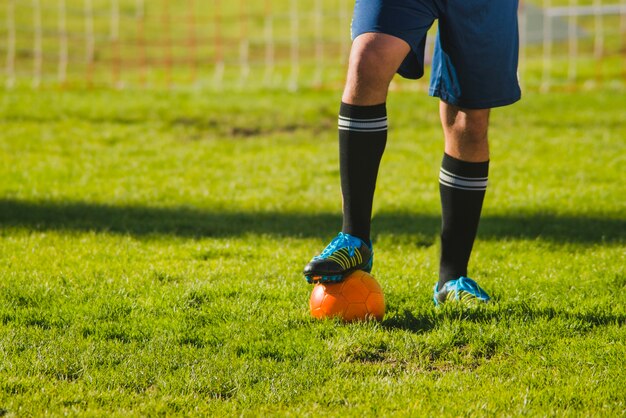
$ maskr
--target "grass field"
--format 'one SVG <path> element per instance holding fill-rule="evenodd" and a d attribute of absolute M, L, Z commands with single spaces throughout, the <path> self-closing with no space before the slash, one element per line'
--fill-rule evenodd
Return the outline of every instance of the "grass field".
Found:
<path fill-rule="evenodd" d="M 527 96 L 518 105 L 493 111 L 491 182 L 469 272 L 495 297 L 495 303 L 475 308 L 435 307 L 430 299 L 438 262 L 439 199 L 437 177 L 442 148 L 436 101 L 420 93 L 393 93 L 389 101 L 391 132 L 379 179 L 373 226 L 377 258 L 373 273 L 386 291 L 387 315 L 382 323 L 348 324 L 310 319 L 307 303 L 311 289 L 299 274 L 303 266 L 340 228 L 340 199 L 335 128 L 339 94 L 332 92 L 207 94 L 93 91 L 17 91 L 4 92 L 0 108 L 0 416 L 80 415 L 335 416 L 622 416 L 626 414 L 626 177 L 626 124 L 623 94 L 606 91 Z"/>

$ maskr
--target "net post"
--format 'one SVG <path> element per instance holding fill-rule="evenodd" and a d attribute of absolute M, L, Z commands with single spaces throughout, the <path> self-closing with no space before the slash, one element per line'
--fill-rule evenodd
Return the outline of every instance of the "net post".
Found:
<path fill-rule="evenodd" d="M 273 77 L 275 61 L 275 54 L 273 32 L 273 14 L 271 4 L 271 0 L 265 0 L 264 34 L 265 42 L 265 62 L 264 85 L 267 87 L 271 87 L 273 83 L 272 79 Z"/>
<path fill-rule="evenodd" d="M 604 24 L 602 9 L 602 0 L 593 0 L 594 18 L 594 31 L 595 35 L 594 44 L 594 57 L 597 59 L 601 59 L 604 53 Z"/>
<path fill-rule="evenodd" d="M 551 6 L 551 0 L 544 0 L 543 25 L 543 45 L 542 68 L 542 74 L 540 90 L 542 93 L 546 93 L 550 90 L 551 74 L 552 34 L 552 15 L 548 12 Z"/>
<path fill-rule="evenodd" d="M 7 9 L 7 46 L 6 75 L 6 88 L 12 88 L 15 84 L 15 57 L 16 49 L 15 16 L 15 5 L 14 0 L 8 0 Z"/>
<path fill-rule="evenodd" d="M 593 53 L 596 67 L 595 72 L 595 84 L 601 84 L 602 80 L 602 60 L 604 53 L 604 22 L 602 10 L 602 0 L 593 0 L 594 18 L 594 32 L 595 36 L 594 41 L 594 49 Z"/>
<path fill-rule="evenodd" d="M 239 5 L 239 21 L 240 25 L 239 48 L 239 59 L 240 71 L 239 88 L 243 89 L 250 73 L 249 54 L 249 39 L 248 35 L 249 15 L 246 9 L 247 0 L 240 0 Z"/>
<path fill-rule="evenodd" d="M 121 78 L 120 80 L 122 63 L 121 56 L 121 49 L 119 33 L 119 23 L 120 19 L 119 8 L 119 0 L 111 0 L 110 32 L 109 37 L 112 47 L 112 62 L 111 69 L 113 86 L 116 88 L 122 88 Z"/>
<path fill-rule="evenodd" d="M 214 88 L 219 91 L 222 87 L 225 66 L 224 62 L 222 38 L 221 27 L 221 4 L 220 0 L 214 0 L 214 25 L 215 29 L 214 38 L 215 58 L 214 80 Z"/>
<path fill-rule="evenodd" d="M 170 88 L 172 84 L 172 36 L 171 32 L 170 9 L 170 5 L 169 0 L 163 0 L 162 5 L 163 7 L 161 16 L 161 20 L 163 32 L 165 36 L 164 44 L 165 52 L 164 64 L 165 66 L 165 80 L 166 87 Z"/>
<path fill-rule="evenodd" d="M 120 18 L 119 11 L 119 0 L 111 0 L 111 4 L 110 27 L 110 40 L 114 41 L 119 38 L 119 22 Z"/>
<path fill-rule="evenodd" d="M 136 0 L 135 17 L 138 18 L 144 18 L 145 14 L 145 7 L 144 0 Z"/>
<path fill-rule="evenodd" d="M 146 56 L 145 33 L 145 9 L 144 0 L 137 0 L 136 3 L 135 13 L 136 27 L 136 35 L 137 59 L 139 70 L 139 82 L 145 89 L 147 82 L 147 69 Z"/>
<path fill-rule="evenodd" d="M 188 0 L 188 12 L 187 16 L 188 32 L 188 49 L 190 56 L 190 81 L 194 86 L 197 81 L 197 41 L 196 32 L 195 9 L 195 0 Z"/>
<path fill-rule="evenodd" d="M 33 14 L 34 33 L 33 56 L 33 77 L 32 86 L 37 89 L 41 83 L 43 59 L 42 44 L 42 26 L 41 5 L 40 0 L 32 0 Z"/>
<path fill-rule="evenodd" d="M 65 0 L 59 0 L 58 7 L 58 20 L 59 42 L 59 59 L 57 73 L 58 84 L 62 87 L 65 83 L 67 78 L 68 56 L 68 42 L 66 18 L 66 13 L 67 15 Z"/>
<path fill-rule="evenodd" d="M 291 68 L 291 72 L 289 80 L 288 89 L 295 92 L 298 88 L 299 68 L 299 51 L 300 47 L 299 40 L 299 21 L 298 4 L 297 0 L 291 0 L 290 5 L 290 33 L 291 41 L 290 48 Z"/>
<path fill-rule="evenodd" d="M 322 0 L 315 0 L 314 13 L 315 39 L 315 57 L 316 65 L 313 80 L 313 86 L 320 87 L 323 82 L 324 58 L 323 22 L 323 11 Z"/>
<path fill-rule="evenodd" d="M 620 51 L 623 51 L 622 76 L 624 83 L 626 83 L 626 1 L 622 1 L 620 5 Z"/>
<path fill-rule="evenodd" d="M 94 33 L 93 10 L 92 0 L 84 0 L 85 31 L 85 53 L 86 75 L 87 86 L 92 86 L 93 74 L 95 43 Z"/>
<path fill-rule="evenodd" d="M 568 83 L 575 85 L 577 74 L 578 43 L 577 34 L 577 15 L 575 12 L 578 4 L 578 0 L 570 0 L 569 4 L 568 31 L 568 53 L 569 57 L 568 64 Z"/>

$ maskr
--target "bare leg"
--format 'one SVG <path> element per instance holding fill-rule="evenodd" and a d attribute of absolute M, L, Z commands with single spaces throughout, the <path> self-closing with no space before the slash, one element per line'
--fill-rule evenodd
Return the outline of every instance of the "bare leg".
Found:
<path fill-rule="evenodd" d="M 467 275 L 467 268 L 477 230 L 487 183 L 489 157 L 488 134 L 487 136 L 490 109 L 467 109 L 441 102 L 440 107 L 440 116 L 445 138 L 445 153 L 440 174 L 440 190 L 442 211 L 441 255 L 438 288 L 441 289 L 445 283 Z"/>
<path fill-rule="evenodd" d="M 352 47 L 346 84 L 342 99 L 339 133 L 340 165 L 343 206 L 343 219 L 342 232 L 361 238 L 364 242 L 369 242 L 372 205 L 379 164 L 385 148 L 387 133 L 386 108 L 385 104 L 390 81 L 410 49 L 407 43 L 393 36 L 377 33 L 366 33 L 356 38 Z"/>
<path fill-rule="evenodd" d="M 372 265 L 372 251 L 370 239 L 370 229 L 373 198 L 379 165 L 386 143 L 387 133 L 386 100 L 389 84 L 396 71 L 410 50 L 409 44 L 393 36 L 377 33 L 365 33 L 355 39 L 352 46 L 346 84 L 339 113 L 339 153 L 341 186 L 343 201 L 343 219 L 342 232 L 334 243 L 341 243 L 343 250 L 335 250 L 336 257 L 315 258 L 304 268 L 304 273 L 309 281 L 340 281 L 345 274 L 355 269 L 370 270 Z M 346 246 L 353 247 L 352 251 L 346 251 Z"/>

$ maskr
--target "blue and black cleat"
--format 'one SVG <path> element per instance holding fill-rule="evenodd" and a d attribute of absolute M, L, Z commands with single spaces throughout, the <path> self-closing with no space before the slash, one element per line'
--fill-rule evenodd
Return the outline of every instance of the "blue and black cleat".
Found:
<path fill-rule="evenodd" d="M 482 302 L 488 302 L 490 299 L 489 295 L 473 280 L 467 277 L 461 277 L 458 279 L 446 282 L 442 288 L 438 290 L 438 284 L 435 283 L 433 299 L 436 306 L 448 302 L 456 302 L 469 305 Z"/>
<path fill-rule="evenodd" d="M 371 271 L 373 262 L 373 251 L 372 247 L 360 239 L 349 234 L 340 232 L 322 252 L 322 253 L 314 257 L 305 267 L 303 272 L 308 283 L 327 283 L 340 282 L 345 277 L 356 270 Z"/>

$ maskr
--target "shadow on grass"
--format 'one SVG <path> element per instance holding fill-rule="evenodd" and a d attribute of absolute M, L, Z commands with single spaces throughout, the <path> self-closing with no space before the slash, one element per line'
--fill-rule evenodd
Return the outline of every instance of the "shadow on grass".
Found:
<path fill-rule="evenodd" d="M 398 329 L 420 333 L 430 331 L 436 326 L 437 320 L 437 316 L 429 313 L 423 314 L 416 316 L 411 312 L 406 310 L 400 314 L 384 319 L 382 323 L 383 328 L 390 329 Z"/>
<path fill-rule="evenodd" d="M 35 230 L 54 230 L 87 231 L 127 234 L 138 236 L 157 234 L 195 238 L 239 236 L 247 234 L 265 234 L 288 237 L 329 237 L 341 226 L 340 214 L 324 213 L 303 213 L 224 211 L 178 207 L 118 206 L 81 202 L 46 201 L 34 202 L 11 199 L 0 199 L 0 227 L 23 227 Z M 504 216 L 483 216 L 479 236 L 483 239 L 541 239 L 559 242 L 596 243 L 611 242 L 623 242 L 626 229 L 626 220 L 599 216 L 563 216 L 547 213 L 530 214 L 512 214 Z M 438 215 L 405 213 L 378 213 L 372 222 L 374 233 L 409 234 L 432 237 L 433 243 L 439 231 L 440 219 Z"/>
<path fill-rule="evenodd" d="M 419 333 L 430 331 L 439 323 L 449 320 L 459 320 L 480 323 L 519 322 L 527 322 L 532 323 L 541 320 L 566 322 L 571 330 L 581 332 L 590 330 L 599 326 L 615 325 L 622 326 L 626 325 L 626 314 L 604 311 L 599 308 L 594 310 L 577 312 L 551 307 L 534 307 L 525 303 L 513 304 L 500 304 L 496 303 L 489 306 L 468 307 L 456 306 L 445 306 L 432 311 L 428 311 L 416 316 L 411 312 L 407 310 L 397 315 L 384 320 L 383 327 L 389 329 L 400 329 Z"/>

